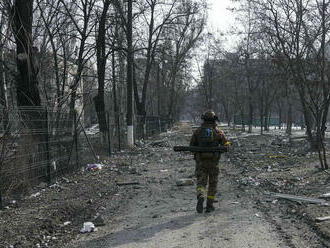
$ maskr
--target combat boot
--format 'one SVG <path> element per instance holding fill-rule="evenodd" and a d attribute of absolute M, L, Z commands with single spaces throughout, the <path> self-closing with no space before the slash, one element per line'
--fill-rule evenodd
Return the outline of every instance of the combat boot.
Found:
<path fill-rule="evenodd" d="M 205 211 L 206 213 L 213 212 L 215 209 L 213 205 L 214 200 L 208 199 L 207 198 L 206 210 Z"/>
<path fill-rule="evenodd" d="M 199 213 L 203 213 L 203 208 L 204 198 L 202 194 L 200 194 L 197 196 L 197 200 L 196 211 Z"/>

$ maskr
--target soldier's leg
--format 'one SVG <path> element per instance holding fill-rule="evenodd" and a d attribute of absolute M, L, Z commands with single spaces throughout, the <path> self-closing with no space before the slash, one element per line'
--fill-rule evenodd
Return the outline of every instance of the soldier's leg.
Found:
<path fill-rule="evenodd" d="M 208 178 L 208 172 L 204 165 L 202 161 L 196 161 L 196 164 L 195 175 L 197 179 L 197 196 L 199 195 L 203 195 L 204 198 L 206 195 L 206 189 Z"/>
<path fill-rule="evenodd" d="M 214 210 L 213 201 L 214 203 L 216 192 L 217 192 L 217 188 L 219 172 L 219 167 L 218 162 L 211 164 L 208 171 L 209 183 L 208 191 L 207 196 L 207 202 L 206 211 L 209 212 Z"/>
<path fill-rule="evenodd" d="M 196 160 L 196 168 L 195 173 L 197 180 L 197 204 L 196 209 L 198 213 L 202 213 L 203 211 L 203 205 L 205 197 L 206 191 L 206 187 L 208 178 L 208 174 L 206 169 L 202 161 L 200 161 Z"/>

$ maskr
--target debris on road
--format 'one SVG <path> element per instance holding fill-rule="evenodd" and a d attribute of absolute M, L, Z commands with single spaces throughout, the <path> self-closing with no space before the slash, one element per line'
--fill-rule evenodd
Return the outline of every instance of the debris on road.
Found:
<path fill-rule="evenodd" d="M 282 155 L 271 155 L 268 157 L 272 159 L 279 158 L 286 158 L 287 156 L 280 154 Z"/>
<path fill-rule="evenodd" d="M 79 231 L 82 233 L 93 232 L 97 231 L 97 229 L 93 223 L 91 222 L 86 222 L 83 224 L 83 228 Z"/>
<path fill-rule="evenodd" d="M 285 199 L 294 201 L 303 202 L 313 203 L 317 204 L 326 205 L 326 206 L 330 204 L 326 201 L 327 200 L 313 198 L 301 196 L 297 196 L 288 194 L 274 193 L 269 193 L 270 196 L 277 198 Z"/>
<path fill-rule="evenodd" d="M 96 227 L 103 226 L 105 226 L 105 222 L 101 215 L 99 214 L 97 214 L 94 218 L 93 222 Z"/>
<path fill-rule="evenodd" d="M 171 146 L 168 141 L 163 139 L 164 140 L 157 140 L 152 142 L 148 144 L 148 146 L 157 147 L 169 147 Z"/>
<path fill-rule="evenodd" d="M 257 178 L 253 178 L 250 176 L 248 177 L 243 178 L 239 181 L 243 184 L 246 185 L 250 185 L 259 186 L 260 184 L 259 180 L 255 179 Z"/>
<path fill-rule="evenodd" d="M 67 221 L 63 223 L 63 226 L 66 226 L 71 224 L 71 221 Z"/>
<path fill-rule="evenodd" d="M 101 164 L 88 164 L 88 170 L 93 171 L 97 171 L 102 169 L 103 167 L 103 165 Z"/>
<path fill-rule="evenodd" d="M 115 183 L 119 186 L 132 185 L 139 185 L 140 183 L 136 181 L 133 181 L 129 182 L 117 182 Z"/>
<path fill-rule="evenodd" d="M 189 178 L 182 178 L 184 179 L 179 179 L 176 181 L 176 185 L 179 186 L 189 186 L 194 185 L 194 180 Z"/>
<path fill-rule="evenodd" d="M 330 193 L 326 193 L 322 195 L 321 194 L 320 198 L 330 198 Z"/>
<path fill-rule="evenodd" d="M 319 222 L 330 220 L 330 216 L 327 216 L 323 217 L 317 217 L 315 220 Z"/>
<path fill-rule="evenodd" d="M 30 198 L 35 198 L 41 195 L 41 193 L 39 192 L 36 193 L 31 195 Z"/>

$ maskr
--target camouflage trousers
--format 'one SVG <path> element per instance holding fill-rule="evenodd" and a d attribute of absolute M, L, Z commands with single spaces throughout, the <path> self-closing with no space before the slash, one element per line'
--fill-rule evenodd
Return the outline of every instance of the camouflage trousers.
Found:
<path fill-rule="evenodd" d="M 197 195 L 203 194 L 204 198 L 205 198 L 207 184 L 208 184 L 207 199 L 212 200 L 214 200 L 217 191 L 217 187 L 219 171 L 219 160 L 210 159 L 208 160 L 196 160 L 195 177 L 196 175 L 197 181 Z"/>

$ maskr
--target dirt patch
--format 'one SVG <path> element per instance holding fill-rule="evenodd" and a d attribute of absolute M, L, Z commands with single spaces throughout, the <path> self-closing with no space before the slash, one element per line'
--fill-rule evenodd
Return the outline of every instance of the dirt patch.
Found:
<path fill-rule="evenodd" d="M 114 156 L 111 161 L 103 161 L 104 166 L 102 170 L 98 171 L 90 171 L 86 170 L 87 166 L 75 174 L 60 178 L 50 186 L 43 183 L 29 192 L 27 196 L 22 199 L 13 199 L 7 202 L 6 208 L 0 212 L 0 247 L 61 247 L 77 236 L 85 221 L 93 221 L 96 216 L 102 214 L 105 209 L 110 210 L 113 215 L 123 201 L 129 197 L 129 194 L 118 194 L 119 188 L 116 184 L 116 179 L 122 174 L 127 172 L 128 165 L 130 164 L 130 159 L 122 153 Z"/>
<path fill-rule="evenodd" d="M 309 152 L 307 142 L 303 140 L 297 141 L 290 143 L 287 137 L 278 135 L 275 133 L 267 135 L 257 135 L 245 137 L 236 136 L 232 152 L 230 154 L 230 161 L 240 170 L 240 174 L 235 177 L 242 190 L 250 190 L 255 191 L 254 198 L 257 202 L 256 206 L 268 216 L 268 219 L 277 227 L 279 231 L 289 233 L 295 227 L 311 234 L 310 238 L 315 241 L 319 239 L 319 243 L 320 247 L 328 247 L 330 238 L 330 221 L 319 223 L 314 218 L 329 215 L 329 206 L 323 206 L 319 204 L 314 204 L 267 197 L 266 192 L 272 192 L 289 194 L 308 197 L 319 198 L 322 194 L 330 192 L 330 188 L 328 185 L 330 178 L 328 174 L 319 170 L 319 166 L 317 154 Z M 298 242 L 294 235 L 288 235 L 287 239 L 293 248 Z"/>

